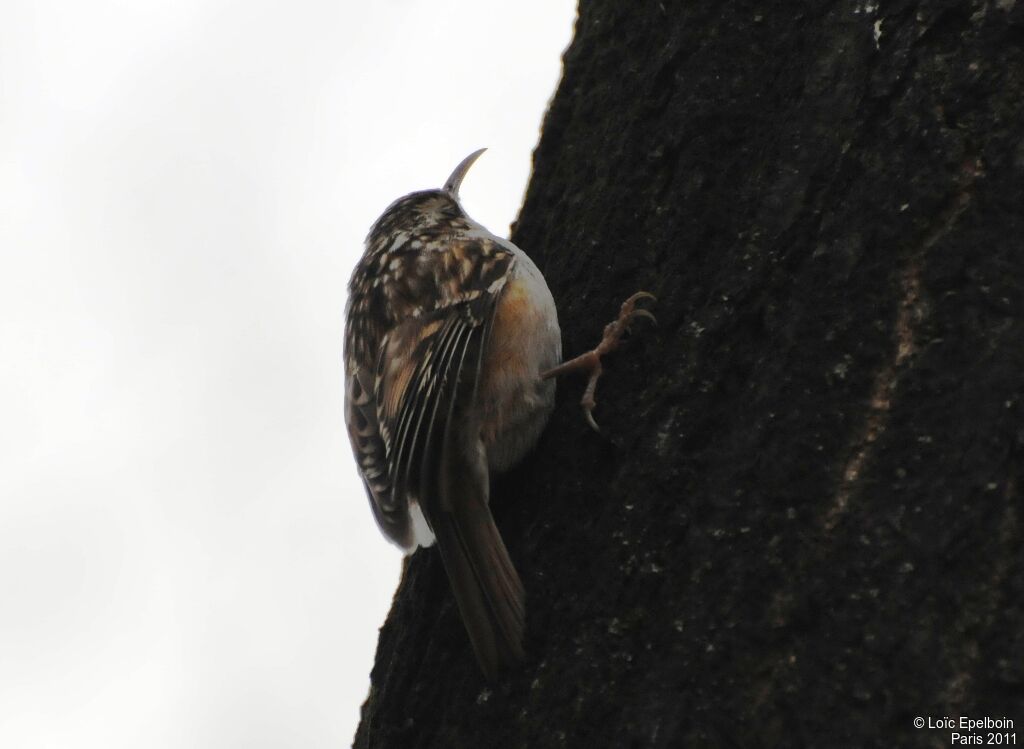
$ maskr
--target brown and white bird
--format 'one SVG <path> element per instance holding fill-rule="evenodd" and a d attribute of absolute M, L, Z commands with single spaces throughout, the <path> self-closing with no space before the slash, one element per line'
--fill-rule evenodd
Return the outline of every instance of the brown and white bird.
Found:
<path fill-rule="evenodd" d="M 442 188 L 415 192 L 395 201 L 374 224 L 350 281 L 345 334 L 345 417 L 354 453 L 377 522 L 386 537 L 408 553 L 436 542 L 482 672 L 492 678 L 502 665 L 523 658 L 525 591 L 488 507 L 490 473 L 514 466 L 536 442 L 553 408 L 555 389 L 553 376 L 580 368 L 592 372 L 583 406 L 589 418 L 601 355 L 614 348 L 631 318 L 650 314 L 632 307 L 638 296 L 631 297 L 597 349 L 559 367 L 562 341 L 554 301 L 540 270 L 522 250 L 469 218 L 459 203 L 458 187 L 483 148 L 461 161 Z"/>

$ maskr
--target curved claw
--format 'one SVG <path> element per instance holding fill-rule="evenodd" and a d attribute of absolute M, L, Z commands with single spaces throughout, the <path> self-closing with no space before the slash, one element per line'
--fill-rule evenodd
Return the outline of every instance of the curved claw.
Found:
<path fill-rule="evenodd" d="M 598 379 L 602 373 L 601 357 L 617 349 L 621 344 L 623 334 L 628 331 L 631 323 L 638 318 L 646 318 L 657 327 L 657 319 L 648 309 L 636 308 L 636 302 L 646 299 L 657 301 L 654 295 L 645 291 L 639 291 L 632 295 L 622 303 L 617 319 L 605 326 L 602 339 L 594 349 L 541 373 L 541 379 L 547 379 L 580 370 L 589 371 L 589 378 L 581 403 L 585 419 L 592 429 L 600 435 L 605 436 L 592 414 L 593 409 L 596 404 L 594 396 Z"/>
<path fill-rule="evenodd" d="M 632 295 L 626 300 L 625 304 L 632 304 L 641 299 L 649 299 L 656 302 L 657 301 L 657 297 L 651 293 L 644 291 L 638 291 Z"/>
<path fill-rule="evenodd" d="M 637 309 L 630 312 L 629 315 L 630 319 L 637 317 L 643 317 L 649 319 L 657 327 L 657 320 L 655 316 L 649 311 L 645 309 Z"/>

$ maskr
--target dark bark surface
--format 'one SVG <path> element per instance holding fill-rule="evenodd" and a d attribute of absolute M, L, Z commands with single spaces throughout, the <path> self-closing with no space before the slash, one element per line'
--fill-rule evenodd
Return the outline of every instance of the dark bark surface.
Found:
<path fill-rule="evenodd" d="M 659 329 L 638 334 L 608 361 L 595 415 L 613 441 L 592 434 L 578 412 L 581 380 L 561 381 L 557 410 L 534 455 L 495 483 L 492 504 L 528 595 L 528 659 L 521 669 L 487 685 L 477 669 L 435 549 L 412 557 L 381 639 L 356 747 L 411 747 L 950 746 L 950 730 L 913 728 L 915 716 L 1011 717 L 1024 743 L 1024 560 L 1021 473 L 1024 456 L 1024 2 L 992 2 L 672 3 L 585 0 L 535 158 L 535 173 L 513 239 L 539 262 L 558 302 L 566 352 L 572 356 L 594 345 L 623 298 L 641 288 L 658 294 Z"/>

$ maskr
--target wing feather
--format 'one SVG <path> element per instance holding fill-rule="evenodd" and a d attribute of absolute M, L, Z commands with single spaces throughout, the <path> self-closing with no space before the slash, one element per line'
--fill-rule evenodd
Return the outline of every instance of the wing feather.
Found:
<path fill-rule="evenodd" d="M 413 381 L 417 383 L 416 392 L 404 400 L 395 442 L 392 446 L 391 479 L 398 493 L 404 495 L 408 492 L 410 474 L 427 452 L 426 445 L 433 430 L 438 410 L 445 397 L 446 384 L 453 378 L 457 378 L 459 373 L 451 369 L 452 362 L 460 350 L 465 350 L 473 329 L 456 315 L 450 315 L 437 335 L 437 340 L 430 342 L 430 349 L 420 361 Z"/>
<path fill-rule="evenodd" d="M 436 489 L 436 463 L 446 424 L 450 424 L 456 399 L 475 398 L 480 359 L 493 311 L 514 265 L 514 255 L 496 241 L 483 237 L 455 237 L 432 246 L 444 249 L 396 249 L 387 265 L 366 263 L 359 272 L 366 273 L 377 267 L 378 278 L 353 282 L 352 289 L 368 290 L 368 295 L 350 300 L 346 338 L 346 366 L 359 397 L 346 400 L 346 415 L 356 456 L 378 523 L 390 539 L 407 549 L 416 543 L 408 516 L 410 502 L 419 502 L 428 520 Z M 424 300 L 432 300 L 430 306 L 420 306 Z"/>
<path fill-rule="evenodd" d="M 390 539 L 410 550 L 425 539 L 418 539 L 409 514 L 412 503 L 417 503 L 436 538 L 456 600 L 483 673 L 492 677 L 501 665 L 523 657 L 524 590 L 488 507 L 489 480 L 476 403 L 482 366 L 496 306 L 514 269 L 515 257 L 499 240 L 467 226 L 463 235 L 453 234 L 450 227 L 438 227 L 439 234 L 403 244 L 383 230 L 368 242 L 371 259 L 358 267 L 350 287 L 361 292 L 350 304 L 346 332 L 346 368 L 352 375 L 345 406 L 351 437 L 376 520 Z"/>

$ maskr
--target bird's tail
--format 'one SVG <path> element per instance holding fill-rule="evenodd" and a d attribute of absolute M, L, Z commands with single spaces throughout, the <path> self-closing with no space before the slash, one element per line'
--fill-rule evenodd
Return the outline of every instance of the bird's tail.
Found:
<path fill-rule="evenodd" d="M 451 586 L 480 667 L 488 679 L 493 679 L 501 667 L 522 659 L 525 622 L 524 589 L 485 500 L 473 497 L 447 511 L 441 510 L 434 519 L 433 528 Z"/>

